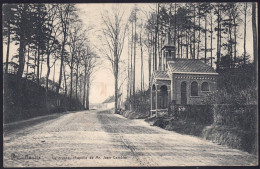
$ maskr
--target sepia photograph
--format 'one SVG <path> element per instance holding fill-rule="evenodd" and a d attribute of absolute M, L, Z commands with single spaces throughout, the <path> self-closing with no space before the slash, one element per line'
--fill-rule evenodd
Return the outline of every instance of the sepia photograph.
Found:
<path fill-rule="evenodd" d="M 258 8 L 258 2 L 171 2 L 165 3 L 17 3 L 2 3 L 2 32 L 3 120 L 3 168 L 68 167 L 171 167 L 190 166 L 194 167 L 211 166 L 258 166 L 259 155 L 258 150 Z"/>

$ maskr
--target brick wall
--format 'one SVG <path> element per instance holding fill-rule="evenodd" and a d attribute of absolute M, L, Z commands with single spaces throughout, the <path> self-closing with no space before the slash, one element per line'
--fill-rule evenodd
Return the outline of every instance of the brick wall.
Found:
<path fill-rule="evenodd" d="M 186 82 L 187 96 L 187 104 L 201 104 L 202 101 L 204 97 L 207 93 L 212 92 L 216 90 L 217 80 L 217 75 L 201 74 L 172 74 L 172 77 L 171 77 L 173 81 L 172 86 L 173 91 L 172 94 L 171 99 L 176 101 L 177 104 L 181 104 L 181 84 L 182 82 Z M 191 84 L 194 80 L 195 81 L 198 83 L 198 96 L 191 96 Z M 208 82 L 209 86 L 209 92 L 201 91 L 201 86 L 203 82 Z"/>

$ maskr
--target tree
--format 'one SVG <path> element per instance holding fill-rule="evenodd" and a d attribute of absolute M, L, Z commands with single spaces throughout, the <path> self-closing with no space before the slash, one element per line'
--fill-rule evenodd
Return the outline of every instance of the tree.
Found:
<path fill-rule="evenodd" d="M 39 85 L 40 82 L 39 81 L 41 77 L 40 68 L 40 61 L 43 62 L 43 56 L 46 45 L 47 35 L 47 24 L 45 24 L 47 18 L 46 17 L 47 14 L 45 5 L 43 4 L 34 4 L 33 9 L 34 12 L 32 14 L 31 19 L 33 22 L 33 35 L 31 39 L 30 39 L 34 46 L 35 46 L 37 53 L 37 76 L 37 84 Z M 41 70 L 42 68 L 42 63 L 41 65 Z M 42 60 L 41 58 L 42 56 Z"/>
<path fill-rule="evenodd" d="M 58 31 L 60 28 L 60 24 L 54 22 L 58 22 L 58 18 L 57 16 L 58 10 L 58 6 L 54 4 L 49 4 L 45 7 L 47 7 L 47 14 L 46 16 L 47 20 L 46 22 L 47 26 L 46 27 L 48 28 L 46 44 L 46 62 L 47 66 L 46 81 L 46 92 L 48 92 L 49 83 L 49 79 L 50 71 L 52 66 L 50 64 L 50 57 L 56 50 L 56 52 L 59 51 L 61 46 L 60 45 L 59 41 L 57 40 L 57 36 L 59 35 Z"/>
<path fill-rule="evenodd" d="M 113 71 L 115 83 L 115 109 L 115 113 L 117 113 L 118 103 L 118 79 L 119 67 L 119 63 L 123 48 L 126 32 L 127 24 L 123 24 L 123 13 L 118 9 L 114 9 L 112 13 L 112 16 L 110 17 L 106 15 L 102 15 L 102 20 L 104 24 L 104 28 L 102 30 L 104 36 L 105 44 L 107 48 L 103 48 L 103 54 L 104 52 L 106 58 L 111 64 Z"/>
<path fill-rule="evenodd" d="M 33 31 L 32 32 L 33 23 L 30 19 L 32 14 L 32 6 L 29 4 L 20 4 L 16 6 L 15 5 L 14 12 L 15 10 L 13 22 L 14 29 L 13 27 L 14 35 L 13 40 L 16 41 L 18 41 L 19 46 L 18 51 L 18 61 L 19 63 L 17 75 L 18 79 L 18 84 L 20 84 L 19 81 L 22 77 L 24 69 L 24 65 L 25 49 L 26 45 L 29 43 L 29 39 L 32 35 Z"/>
<path fill-rule="evenodd" d="M 246 62 L 246 32 L 247 18 L 247 10 L 248 6 L 247 5 L 247 1 L 246 3 L 245 1 L 243 10 L 244 16 L 244 42 L 243 49 L 244 47 L 243 59 L 244 65 Z"/>
<path fill-rule="evenodd" d="M 11 23 L 13 22 L 14 24 L 13 18 L 14 20 L 14 10 L 16 7 L 16 5 L 14 4 L 4 4 L 3 7 L 3 35 L 6 39 L 7 37 L 6 45 L 7 43 L 6 58 L 6 64 L 5 71 L 7 74 L 8 70 L 9 54 L 10 49 L 11 37 L 12 31 L 11 27 L 12 27 Z"/>
<path fill-rule="evenodd" d="M 255 72 L 256 79 L 257 79 L 258 67 L 258 50 L 257 35 L 256 20 L 256 4 L 254 1 L 252 4 L 252 23 L 253 39 L 253 54 L 254 58 Z"/>
<path fill-rule="evenodd" d="M 64 56 L 65 46 L 67 42 L 68 34 L 69 25 L 72 24 L 72 23 L 76 17 L 74 4 L 60 4 L 58 5 L 59 13 L 59 17 L 61 25 L 62 36 L 61 51 L 61 56 L 60 69 L 58 85 L 56 89 L 56 93 L 59 93 L 60 85 L 61 87 L 62 75 L 62 71 L 64 59 Z"/>

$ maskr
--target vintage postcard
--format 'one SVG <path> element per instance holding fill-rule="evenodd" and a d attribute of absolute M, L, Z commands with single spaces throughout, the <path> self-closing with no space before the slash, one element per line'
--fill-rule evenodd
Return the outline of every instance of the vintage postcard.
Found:
<path fill-rule="evenodd" d="M 2 3 L 3 56 L 3 167 L 153 167 L 176 166 L 258 166 L 258 4 L 254 2 L 223 2 L 219 3 L 203 2 L 170 3 Z"/>

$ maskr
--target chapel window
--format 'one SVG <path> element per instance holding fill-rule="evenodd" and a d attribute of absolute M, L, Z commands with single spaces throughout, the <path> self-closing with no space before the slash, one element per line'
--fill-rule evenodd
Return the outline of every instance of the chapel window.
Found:
<path fill-rule="evenodd" d="M 201 91 L 209 91 L 209 86 L 208 82 L 203 82 L 201 86 Z"/>
<path fill-rule="evenodd" d="M 195 81 L 191 83 L 191 96 L 198 96 L 198 83 Z"/>

